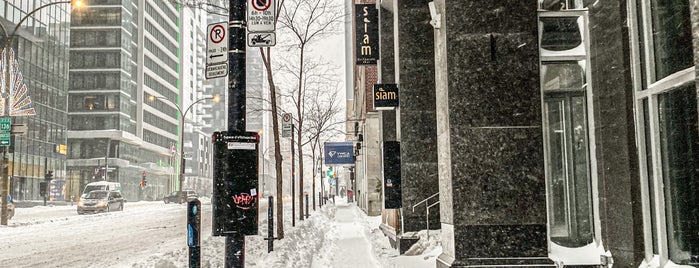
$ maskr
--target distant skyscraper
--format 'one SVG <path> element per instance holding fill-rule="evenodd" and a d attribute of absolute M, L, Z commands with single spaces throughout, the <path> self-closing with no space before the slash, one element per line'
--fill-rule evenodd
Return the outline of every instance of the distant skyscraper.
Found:
<path fill-rule="evenodd" d="M 180 57 L 181 20 L 179 8 L 169 1 L 124 1 L 116 2 L 93 2 L 83 10 L 73 11 L 71 29 L 70 75 L 68 133 L 67 131 L 69 153 L 67 166 L 69 179 L 79 182 L 81 186 L 91 181 L 104 179 L 121 183 L 126 199 L 137 199 L 141 193 L 146 197 L 158 197 L 175 188 L 177 183 L 173 165 L 177 158 L 173 153 L 179 139 L 178 129 L 180 117 L 175 104 L 183 104 Z M 138 185 L 144 174 L 148 181 L 148 189 L 140 189 Z"/>

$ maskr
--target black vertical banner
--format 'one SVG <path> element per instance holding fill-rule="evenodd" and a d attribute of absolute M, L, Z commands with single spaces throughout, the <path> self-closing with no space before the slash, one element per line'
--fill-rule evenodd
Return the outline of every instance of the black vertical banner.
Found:
<path fill-rule="evenodd" d="M 397 141 L 384 141 L 383 149 L 384 177 L 383 185 L 384 187 L 385 208 L 388 209 L 402 208 L 401 174 L 400 143 Z"/>
<path fill-rule="evenodd" d="M 258 231 L 258 164 L 257 160 L 258 154 L 258 137 L 256 132 L 215 132 L 212 137 L 214 150 L 213 164 L 213 195 L 212 204 L 213 208 L 212 215 L 212 236 L 229 236 L 238 234 L 247 235 L 256 235 Z"/>
<path fill-rule="evenodd" d="M 356 65 L 376 65 L 379 58 L 379 46 L 378 15 L 378 9 L 376 8 L 376 4 L 356 4 L 355 9 L 356 57 Z"/>

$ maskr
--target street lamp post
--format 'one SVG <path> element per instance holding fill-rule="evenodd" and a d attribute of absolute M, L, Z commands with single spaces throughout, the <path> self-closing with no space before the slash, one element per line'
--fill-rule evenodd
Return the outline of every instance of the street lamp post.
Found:
<path fill-rule="evenodd" d="M 180 127 L 180 135 L 179 139 L 180 147 L 179 151 L 180 157 L 180 165 L 178 194 L 178 203 L 181 204 L 183 197 L 183 192 L 182 194 L 184 180 L 185 168 L 184 142 L 184 128 L 185 120 L 187 113 L 193 108 L 195 104 L 208 100 L 218 101 L 218 96 L 209 97 L 198 99 L 191 104 L 186 108 L 184 112 L 182 110 L 177 104 L 168 99 L 164 97 L 159 97 L 151 95 L 149 97 L 150 101 L 157 99 L 165 100 L 169 102 L 174 105 L 178 112 L 181 118 Z"/>
<path fill-rule="evenodd" d="M 76 7 L 81 7 L 83 3 L 81 0 L 74 0 L 72 1 L 61 1 L 49 3 L 40 6 L 29 12 L 23 17 L 19 21 L 11 33 L 8 34 L 7 29 L 3 23 L 0 23 L 0 28 L 2 28 L 4 40 L 4 72 L 5 88 L 2 93 L 2 116 L 11 118 L 10 101 L 10 92 L 9 92 L 11 85 L 10 67 L 12 63 L 9 62 L 10 54 L 9 52 L 15 37 L 16 33 L 25 21 L 35 13 L 40 10 L 47 7 L 59 4 L 69 3 Z M 0 187 L 2 199 L 2 204 L 0 207 L 0 225 L 8 225 L 8 200 L 10 184 L 8 173 L 8 167 L 9 165 L 7 155 L 9 146 L 3 146 L 2 153 L 2 164 L 0 167 L 1 178 Z"/>

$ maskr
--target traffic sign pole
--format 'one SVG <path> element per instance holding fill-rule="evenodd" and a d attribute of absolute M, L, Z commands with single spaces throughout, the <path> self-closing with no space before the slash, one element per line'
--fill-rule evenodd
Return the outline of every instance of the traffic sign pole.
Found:
<path fill-rule="evenodd" d="M 229 0 L 228 42 L 228 112 L 227 117 L 228 121 L 228 125 L 227 129 L 229 133 L 235 132 L 238 133 L 245 131 L 246 79 L 245 75 L 246 65 L 246 10 L 247 0 Z M 225 241 L 225 259 L 224 263 L 226 268 L 237 267 L 244 267 L 245 243 L 244 235 L 240 233 L 236 233 L 227 235 Z M 232 169 L 235 166 L 230 166 L 226 168 Z"/>

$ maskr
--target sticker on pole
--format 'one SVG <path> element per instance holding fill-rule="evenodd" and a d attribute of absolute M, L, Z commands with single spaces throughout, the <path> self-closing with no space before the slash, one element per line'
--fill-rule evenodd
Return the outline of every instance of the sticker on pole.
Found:
<path fill-rule="evenodd" d="M 275 32 L 275 5 L 276 5 L 274 0 L 248 0 L 247 17 L 247 28 L 248 32 Z"/>

